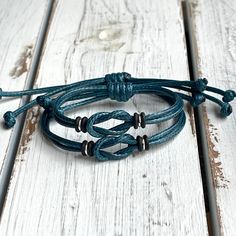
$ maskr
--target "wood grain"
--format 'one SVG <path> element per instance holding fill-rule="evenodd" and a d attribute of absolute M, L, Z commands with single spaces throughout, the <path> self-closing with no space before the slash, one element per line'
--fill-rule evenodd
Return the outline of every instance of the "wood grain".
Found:
<path fill-rule="evenodd" d="M 9 91 L 20 90 L 24 88 L 31 61 L 32 56 L 34 52 L 34 48 L 44 13 L 47 1 L 46 0 L 38 1 L 34 0 L 30 2 L 26 0 L 20 1 L 15 0 L 7 1 L 4 0 L 0 2 L 0 33 L 1 37 L 0 44 L 0 87 L 5 91 Z M 20 99 L 16 99 L 18 100 L 0 101 L 1 132 L 0 139 L 1 146 L 0 151 L 0 178 L 5 164 L 6 153 L 9 148 L 9 141 L 13 130 L 7 130 L 3 128 L 3 121 L 2 117 L 5 112 L 9 110 L 16 110 L 20 103 Z"/>
<path fill-rule="evenodd" d="M 193 13 L 198 49 L 198 54 L 199 76 L 204 76 L 209 80 L 209 84 L 224 89 L 231 89 L 236 90 L 236 82 L 235 78 L 236 74 L 236 3 L 234 0 L 229 1 L 197 0 L 192 2 Z M 218 215 L 221 225 L 222 235 L 235 235 L 236 229 L 235 223 L 236 221 L 236 204 L 235 200 L 236 192 L 236 162 L 235 158 L 236 148 L 235 142 L 236 138 L 236 103 L 235 100 L 232 104 L 234 112 L 231 116 L 224 120 L 217 115 L 218 109 L 211 104 L 207 103 L 205 109 L 204 120 L 208 138 L 209 154 L 212 170 L 212 176 L 214 183 L 218 208 Z"/>
<path fill-rule="evenodd" d="M 207 235 L 207 229 L 196 137 L 192 132 L 189 115 L 183 132 L 167 144 L 158 146 L 145 153 L 141 153 L 123 160 L 102 163 L 83 158 L 78 153 L 71 153 L 58 149 L 43 137 L 35 123 L 39 116 L 40 110 L 35 108 L 30 111 L 25 126 L 17 159 L 22 161 L 16 162 L 0 226 L 0 235 L 23 235 L 145 235 Z M 71 1 L 58 1 L 35 86 L 43 86 L 67 83 L 102 76 L 107 73 L 119 71 L 126 71 L 137 77 L 169 77 L 179 79 L 189 79 L 182 17 L 180 2 L 175 0 L 147 1 L 116 0 L 104 1 L 93 0 L 87 1 L 69 0 Z M 131 113 L 138 111 L 152 112 L 166 106 L 154 96 L 135 96 L 128 104 L 107 102 L 92 105 L 80 110 L 79 114 L 89 116 L 97 111 L 110 111 L 118 108 L 127 110 Z M 56 125 L 52 128 L 58 133 L 71 139 L 78 140 L 91 139 Z M 160 129 L 164 126 L 153 126 L 144 131 L 149 134 Z M 106 125 L 115 125 L 113 121 Z"/>

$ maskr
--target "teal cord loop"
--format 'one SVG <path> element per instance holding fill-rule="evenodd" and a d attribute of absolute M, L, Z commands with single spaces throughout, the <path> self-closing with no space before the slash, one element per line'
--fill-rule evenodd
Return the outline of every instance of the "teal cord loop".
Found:
<path fill-rule="evenodd" d="M 194 81 L 180 81 L 164 79 L 138 78 L 134 78 L 129 74 L 125 72 L 117 73 L 108 74 L 104 77 L 77 82 L 72 84 L 11 92 L 6 92 L 0 89 L 0 99 L 3 97 L 21 97 L 25 96 L 38 95 L 37 98 L 13 111 L 7 111 L 4 115 L 5 127 L 10 128 L 15 125 L 17 116 L 38 104 L 44 109 L 41 119 L 40 124 L 43 134 L 57 146 L 60 148 L 68 151 L 79 152 L 84 156 L 94 156 L 98 161 L 117 160 L 125 158 L 135 152 L 140 151 L 149 150 L 149 147 L 166 142 L 179 134 L 184 127 L 186 120 L 184 109 L 184 99 L 188 102 L 195 108 L 207 100 L 211 101 L 220 107 L 220 112 L 222 117 L 228 117 L 232 112 L 232 108 L 229 102 L 233 101 L 236 96 L 235 91 L 231 90 L 224 91 L 218 88 L 207 86 L 208 82 L 205 78 Z M 161 111 L 146 114 L 143 112 L 131 114 L 123 110 L 117 110 L 110 112 L 98 112 L 87 118 L 78 116 L 74 119 L 67 116 L 68 112 L 102 100 L 109 99 L 121 102 L 127 102 L 132 96 L 141 94 L 152 94 L 165 100 L 169 105 L 169 107 Z M 51 120 L 55 120 L 59 124 L 68 128 L 72 128 L 77 132 L 83 132 L 97 139 L 97 141 L 87 140 L 80 142 L 67 139 L 56 134 L 50 130 L 50 124 Z M 149 136 L 146 135 L 134 137 L 127 133 L 132 126 L 134 129 L 143 128 L 152 124 L 158 124 L 172 119 L 172 125 L 159 132 Z M 105 123 L 110 120 L 116 120 L 120 123 L 109 128 L 105 128 Z M 122 148 L 114 152 L 107 150 L 122 143 Z M 209 94 L 210 92 L 218 96 L 222 96 L 222 100 Z"/>
<path fill-rule="evenodd" d="M 100 112 L 96 113 L 93 115 L 88 119 L 86 128 L 88 133 L 92 136 L 98 138 L 104 137 L 110 135 L 120 135 L 126 133 L 132 125 L 131 120 L 132 122 L 132 116 L 128 113 L 122 110 L 116 110 L 118 111 L 108 112 Z M 122 124 L 115 126 L 110 129 L 106 129 L 101 127 L 94 126 L 94 125 L 102 123 L 109 120 L 114 119 L 122 121 L 125 121 Z"/>

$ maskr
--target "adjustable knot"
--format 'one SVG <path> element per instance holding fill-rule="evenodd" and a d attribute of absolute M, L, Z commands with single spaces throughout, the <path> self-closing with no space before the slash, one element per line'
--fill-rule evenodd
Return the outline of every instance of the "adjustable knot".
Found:
<path fill-rule="evenodd" d="M 47 109 L 51 107 L 52 105 L 52 99 L 49 97 L 45 96 L 41 95 L 43 96 L 38 96 L 36 99 L 37 103 L 42 107 L 45 109 Z"/>
<path fill-rule="evenodd" d="M 202 92 L 206 89 L 208 82 L 206 78 L 202 78 L 204 79 L 199 79 L 194 82 L 194 84 L 193 89 L 198 92 Z"/>
<path fill-rule="evenodd" d="M 123 72 L 121 73 L 116 73 L 108 74 L 105 76 L 105 80 L 107 84 L 108 94 L 109 98 L 113 100 L 115 100 L 121 102 L 121 101 L 125 102 L 129 100 L 133 95 L 133 86 L 131 82 L 127 82 L 130 77 L 131 77 L 130 74 L 126 73 L 127 72 Z"/>
<path fill-rule="evenodd" d="M 2 98 L 2 89 L 0 87 L 0 101 Z"/>
<path fill-rule="evenodd" d="M 15 115 L 12 111 L 9 111 L 5 113 L 3 117 L 5 122 L 6 127 L 8 128 L 12 128 L 14 126 L 16 122 Z"/>
<path fill-rule="evenodd" d="M 105 76 L 105 80 L 107 83 L 110 82 L 123 82 L 128 81 L 131 77 L 131 75 L 129 73 L 125 72 L 118 72 L 120 73 L 116 73 L 106 74 Z"/>
<path fill-rule="evenodd" d="M 226 90 L 224 93 L 224 95 L 222 100 L 227 103 L 228 102 L 233 101 L 236 96 L 236 92 L 232 90 Z"/>
<path fill-rule="evenodd" d="M 196 107 L 202 103 L 205 102 L 206 99 L 204 94 L 202 93 L 194 93 L 192 97 L 192 101 L 191 99 L 190 104 L 194 107 Z"/>
<path fill-rule="evenodd" d="M 223 117 L 225 117 L 229 116 L 232 112 L 232 106 L 228 103 L 223 103 L 221 107 L 221 108 L 220 112 Z"/>

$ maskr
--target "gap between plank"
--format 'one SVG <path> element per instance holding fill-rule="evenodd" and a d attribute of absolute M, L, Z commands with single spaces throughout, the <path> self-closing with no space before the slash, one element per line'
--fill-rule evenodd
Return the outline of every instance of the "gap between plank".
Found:
<path fill-rule="evenodd" d="M 12 132 L 9 143 L 2 172 L 2 176 L 0 180 L 0 217 L 1 217 L 4 207 L 5 200 L 7 193 L 15 160 L 17 153 L 20 140 L 23 129 L 24 123 L 26 116 L 26 112 L 20 116 L 17 121 Z M 34 83 L 37 73 L 40 61 L 43 48 L 46 38 L 48 32 L 53 10 L 55 0 L 48 0 L 48 2 L 42 22 L 40 28 L 34 50 L 31 63 L 28 74 L 27 73 L 26 81 L 24 89 L 29 89 L 33 88 Z M 20 107 L 24 105 L 30 101 L 30 96 L 26 96 L 21 99 Z"/>
<path fill-rule="evenodd" d="M 200 106 L 194 109 L 194 114 L 196 130 L 198 146 L 200 164 L 201 168 L 201 172 L 203 184 L 204 196 L 207 218 L 208 227 L 209 235 L 213 235 L 216 236 L 220 235 L 220 223 L 218 217 L 216 199 L 216 195 L 213 182 L 210 163 L 210 160 L 208 152 L 208 145 L 204 123 L 203 118 L 203 112 L 201 104 Z M 198 67 L 197 60 L 198 56 L 197 51 L 197 41 L 196 41 L 190 2 L 187 0 L 183 0 L 182 3 L 183 18 L 184 22 L 185 34 L 187 51 L 189 68 L 190 78 L 192 80 L 198 79 Z"/>

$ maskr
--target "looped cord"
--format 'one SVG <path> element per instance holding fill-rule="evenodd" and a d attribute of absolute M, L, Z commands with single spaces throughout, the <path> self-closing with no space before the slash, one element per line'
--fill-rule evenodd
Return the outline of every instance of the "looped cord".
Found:
<path fill-rule="evenodd" d="M 193 89 L 198 92 L 204 92 L 202 91 L 206 90 L 208 82 L 206 78 L 202 78 L 204 79 L 197 79 L 194 83 Z"/>
<path fill-rule="evenodd" d="M 5 122 L 6 127 L 9 128 L 13 127 L 15 125 L 16 121 L 14 112 L 10 111 L 9 111 L 5 113 L 3 117 Z"/>
<path fill-rule="evenodd" d="M 132 116 L 128 113 L 122 110 L 116 110 L 118 111 L 108 112 L 100 112 L 96 113 L 93 115 L 88 119 L 86 129 L 89 134 L 94 137 L 100 138 L 109 135 L 119 135 L 124 133 L 128 131 L 131 126 Z M 125 122 L 110 129 L 106 129 L 101 127 L 94 126 L 95 124 L 99 124 L 109 120 L 111 119 L 115 119 L 120 120 Z"/>
<path fill-rule="evenodd" d="M 231 102 L 236 96 L 236 92 L 232 90 L 227 90 L 224 92 L 223 99 L 221 99 L 225 102 Z"/>
<path fill-rule="evenodd" d="M 122 73 L 116 73 L 108 74 L 105 76 L 105 80 L 107 84 L 108 94 L 109 98 L 120 102 L 125 102 L 129 100 L 133 95 L 133 87 L 132 83 L 126 81 L 131 77 L 130 74 L 129 74 L 125 72 Z"/>
<path fill-rule="evenodd" d="M 119 160 L 125 158 L 129 155 L 136 149 L 137 149 L 137 145 L 136 144 L 137 142 L 134 137 L 129 134 L 125 134 L 118 136 L 114 136 L 102 138 L 97 141 L 94 146 L 94 151 L 93 149 L 94 155 L 95 155 L 97 160 L 101 161 L 114 160 Z M 116 153 L 112 153 L 102 150 L 103 149 L 114 146 L 121 143 L 123 144 L 127 144 L 128 146 L 115 152 Z"/>

